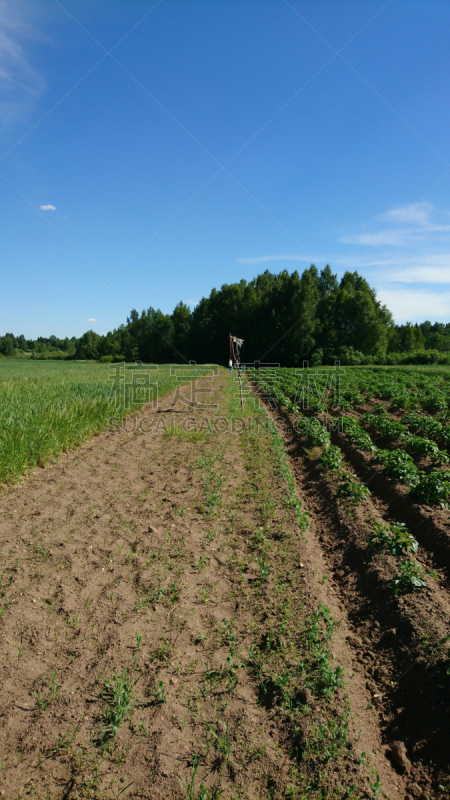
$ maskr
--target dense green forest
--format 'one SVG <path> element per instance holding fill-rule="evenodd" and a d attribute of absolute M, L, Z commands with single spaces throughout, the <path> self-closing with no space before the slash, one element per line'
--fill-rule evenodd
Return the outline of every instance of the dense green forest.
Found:
<path fill-rule="evenodd" d="M 321 272 L 313 265 L 302 273 L 283 271 L 277 274 L 266 271 L 249 282 L 244 280 L 215 289 L 192 310 L 181 301 L 170 315 L 150 307 L 140 313 L 133 309 L 126 323 L 103 336 L 89 330 L 79 338 L 59 339 L 55 336 L 33 340 L 7 333 L 0 338 L 0 356 L 8 357 L 92 359 L 104 361 L 183 362 L 192 359 L 200 363 L 225 363 L 228 357 L 228 336 L 230 332 L 245 340 L 242 359 L 279 362 L 286 366 L 296 366 L 308 359 L 311 365 L 331 364 L 338 358 L 344 364 L 419 362 L 424 363 L 450 363 L 450 323 L 393 324 L 391 312 L 377 300 L 375 291 L 358 272 L 346 272 L 340 281 L 327 264 Z"/>

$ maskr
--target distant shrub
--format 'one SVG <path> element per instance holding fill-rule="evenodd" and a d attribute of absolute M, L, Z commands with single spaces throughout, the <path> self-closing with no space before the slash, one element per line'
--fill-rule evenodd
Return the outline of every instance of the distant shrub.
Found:
<path fill-rule="evenodd" d="M 322 348 L 318 348 L 312 355 L 310 361 L 310 366 L 313 367 L 317 367 L 322 365 L 323 359 L 323 350 Z"/>
<path fill-rule="evenodd" d="M 377 363 L 389 365 L 409 365 L 450 364 L 450 352 L 442 352 L 435 349 L 429 349 L 407 354 L 403 353 L 389 352 L 384 359 L 380 359 Z"/>

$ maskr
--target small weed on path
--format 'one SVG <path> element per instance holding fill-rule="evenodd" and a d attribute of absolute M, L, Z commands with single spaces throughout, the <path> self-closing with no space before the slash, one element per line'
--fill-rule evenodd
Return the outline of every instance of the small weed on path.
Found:
<path fill-rule="evenodd" d="M 102 718 L 101 742 L 106 743 L 112 741 L 132 708 L 132 699 L 133 691 L 138 679 L 132 680 L 130 674 L 130 668 L 125 668 L 120 676 L 114 670 L 114 678 L 109 681 L 105 679 L 103 681 L 104 687 L 99 696 L 106 705 Z"/>

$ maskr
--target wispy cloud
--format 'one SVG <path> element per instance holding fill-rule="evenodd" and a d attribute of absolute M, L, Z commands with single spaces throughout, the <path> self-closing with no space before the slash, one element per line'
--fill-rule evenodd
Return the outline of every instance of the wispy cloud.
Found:
<path fill-rule="evenodd" d="M 15 123 L 31 111 L 46 88 L 46 82 L 44 77 L 33 64 L 29 51 L 31 43 L 45 40 L 38 19 L 41 13 L 39 6 L 24 0 L 18 0 L 12 3 L 8 0 L 0 0 L 0 122 L 4 125 Z"/>
<path fill-rule="evenodd" d="M 448 314 L 450 305 L 450 291 L 444 292 L 436 292 L 420 291 L 412 289 L 403 289 L 380 288 L 377 293 L 377 298 L 392 311 L 394 318 L 397 322 L 414 321 L 428 319 L 432 321 L 441 318 L 448 318 Z"/>
<path fill-rule="evenodd" d="M 406 247 L 411 248 L 420 247 L 427 244 L 431 234 L 435 234 L 435 242 L 438 238 L 442 241 L 443 235 L 446 239 L 450 233 L 450 226 L 437 225 L 424 228 L 403 227 L 398 229 L 377 231 L 345 236 L 341 237 L 342 243 L 361 245 L 371 247 L 385 245 L 389 245 L 397 247 Z"/>
<path fill-rule="evenodd" d="M 425 262 L 420 265 L 410 267 L 406 266 L 397 270 L 393 270 L 388 277 L 391 282 L 442 284 L 450 284 L 450 253 L 441 256 L 440 260 L 444 263 L 438 266 L 428 265 Z"/>
<path fill-rule="evenodd" d="M 433 253 L 419 252 L 413 256 L 404 257 L 401 252 L 387 253 L 376 259 L 360 259 L 357 268 L 369 274 L 371 280 L 377 279 L 383 283 L 440 284 L 450 284 L 450 245 L 448 251 Z M 352 268 L 351 258 L 347 256 L 333 259 L 329 262 L 333 264 L 340 264 L 346 269 Z"/>
<path fill-rule="evenodd" d="M 415 205 L 399 207 L 392 209 L 381 216 L 389 222 L 402 222 L 410 224 L 417 224 L 423 226 L 429 225 L 430 221 L 430 216 L 433 209 L 432 205 L 428 202 L 424 202 Z"/>
<path fill-rule="evenodd" d="M 94 318 L 90 318 L 86 319 L 86 322 L 96 322 L 98 321 Z"/>
<path fill-rule="evenodd" d="M 294 254 L 277 254 L 273 255 L 267 255 L 251 257 L 238 258 L 236 259 L 237 263 L 251 265 L 261 263 L 281 261 L 298 261 L 311 263 L 311 259 L 309 256 Z"/>
<path fill-rule="evenodd" d="M 414 205 L 394 208 L 377 218 L 377 226 L 372 225 L 370 230 L 366 230 L 356 233 L 341 236 L 341 242 L 345 243 L 372 247 L 376 246 L 417 247 L 429 244 L 432 240 L 436 242 L 443 239 L 448 239 L 450 235 L 450 217 L 448 213 L 437 212 L 430 203 L 421 203 Z M 380 227 L 379 221 L 384 223 L 383 227 Z"/>
<path fill-rule="evenodd" d="M 47 211 L 52 210 L 52 211 L 56 210 L 56 208 L 55 206 L 50 204 L 45 204 L 47 205 L 42 205 L 38 208 L 40 208 L 40 210 Z"/>

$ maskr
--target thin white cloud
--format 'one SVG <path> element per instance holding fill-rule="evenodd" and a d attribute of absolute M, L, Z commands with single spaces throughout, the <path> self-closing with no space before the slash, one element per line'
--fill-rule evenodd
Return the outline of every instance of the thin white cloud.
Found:
<path fill-rule="evenodd" d="M 253 264 L 280 261 L 298 261 L 311 263 L 311 257 L 295 254 L 277 254 L 273 255 L 267 255 L 254 257 L 238 258 L 235 260 L 241 264 Z"/>
<path fill-rule="evenodd" d="M 450 226 L 446 225 L 428 225 L 430 226 L 417 228 L 411 227 L 401 227 L 390 230 L 388 229 L 371 232 L 342 236 L 341 243 L 369 246 L 382 246 L 389 245 L 399 247 L 416 247 L 426 245 L 430 240 L 431 234 L 450 234 Z"/>
<path fill-rule="evenodd" d="M 410 289 L 389 289 L 382 288 L 377 291 L 377 298 L 390 309 L 396 322 L 400 323 L 408 321 L 423 321 L 427 319 L 433 321 L 440 318 L 448 319 L 450 304 L 450 291 L 444 292 L 432 292 Z"/>
<path fill-rule="evenodd" d="M 397 247 L 423 247 L 442 239 L 447 240 L 450 234 L 449 213 L 437 213 L 433 206 L 427 202 L 410 206 L 405 206 L 392 209 L 379 217 L 383 221 L 389 226 L 385 227 L 346 235 L 341 237 L 341 242 L 348 244 L 353 244 L 372 247 L 389 245 Z"/>
<path fill-rule="evenodd" d="M 411 238 L 408 231 L 404 229 L 391 231 L 387 229 L 385 230 L 365 233 L 345 235 L 341 237 L 341 242 L 345 244 L 350 244 L 371 247 L 382 245 L 407 246 L 411 244 Z"/>
<path fill-rule="evenodd" d="M 449 249 L 444 251 L 431 253 L 424 250 L 410 256 L 404 256 L 402 251 L 395 250 L 391 251 L 387 250 L 377 258 L 361 258 L 357 263 L 356 268 L 363 271 L 370 281 L 380 284 L 404 283 L 417 284 L 435 284 L 450 285 L 450 242 Z M 330 263 L 342 265 L 342 269 L 355 270 L 354 260 L 350 256 L 340 257 L 330 259 Z"/>
<path fill-rule="evenodd" d="M 426 226 L 431 223 L 429 219 L 433 209 L 432 204 L 425 202 L 409 206 L 400 207 L 389 210 L 386 214 L 382 215 L 382 219 L 392 222 L 397 222 L 401 221 L 405 223 L 423 225 L 421 226 Z"/>
<path fill-rule="evenodd" d="M 39 25 L 38 19 L 43 11 L 38 4 L 22 0 L 12 3 L 8 0 L 0 0 L 0 122 L 4 125 L 15 123 L 32 111 L 37 101 L 46 89 L 45 79 L 33 64 L 29 54 L 29 43 L 46 40 Z"/>
<path fill-rule="evenodd" d="M 389 282 L 420 283 L 445 284 L 450 284 L 450 255 L 446 255 L 447 266 L 418 266 L 394 270 L 389 276 Z"/>
<path fill-rule="evenodd" d="M 98 321 L 94 318 L 90 318 L 86 319 L 86 322 L 96 322 Z"/>
<path fill-rule="evenodd" d="M 449 249 L 439 252 L 431 253 L 424 250 L 412 255 L 407 255 L 397 250 L 390 250 L 386 248 L 375 259 L 373 251 L 364 258 L 359 259 L 355 268 L 354 256 L 349 255 L 344 256 L 330 256 L 329 264 L 341 266 L 339 271 L 361 269 L 370 274 L 370 280 L 378 279 L 387 282 L 435 283 L 450 284 L 450 242 Z"/>
<path fill-rule="evenodd" d="M 55 206 L 50 204 L 45 204 L 47 205 L 42 205 L 38 208 L 40 208 L 40 210 L 47 211 L 52 210 L 52 211 L 56 210 L 56 208 Z"/>

